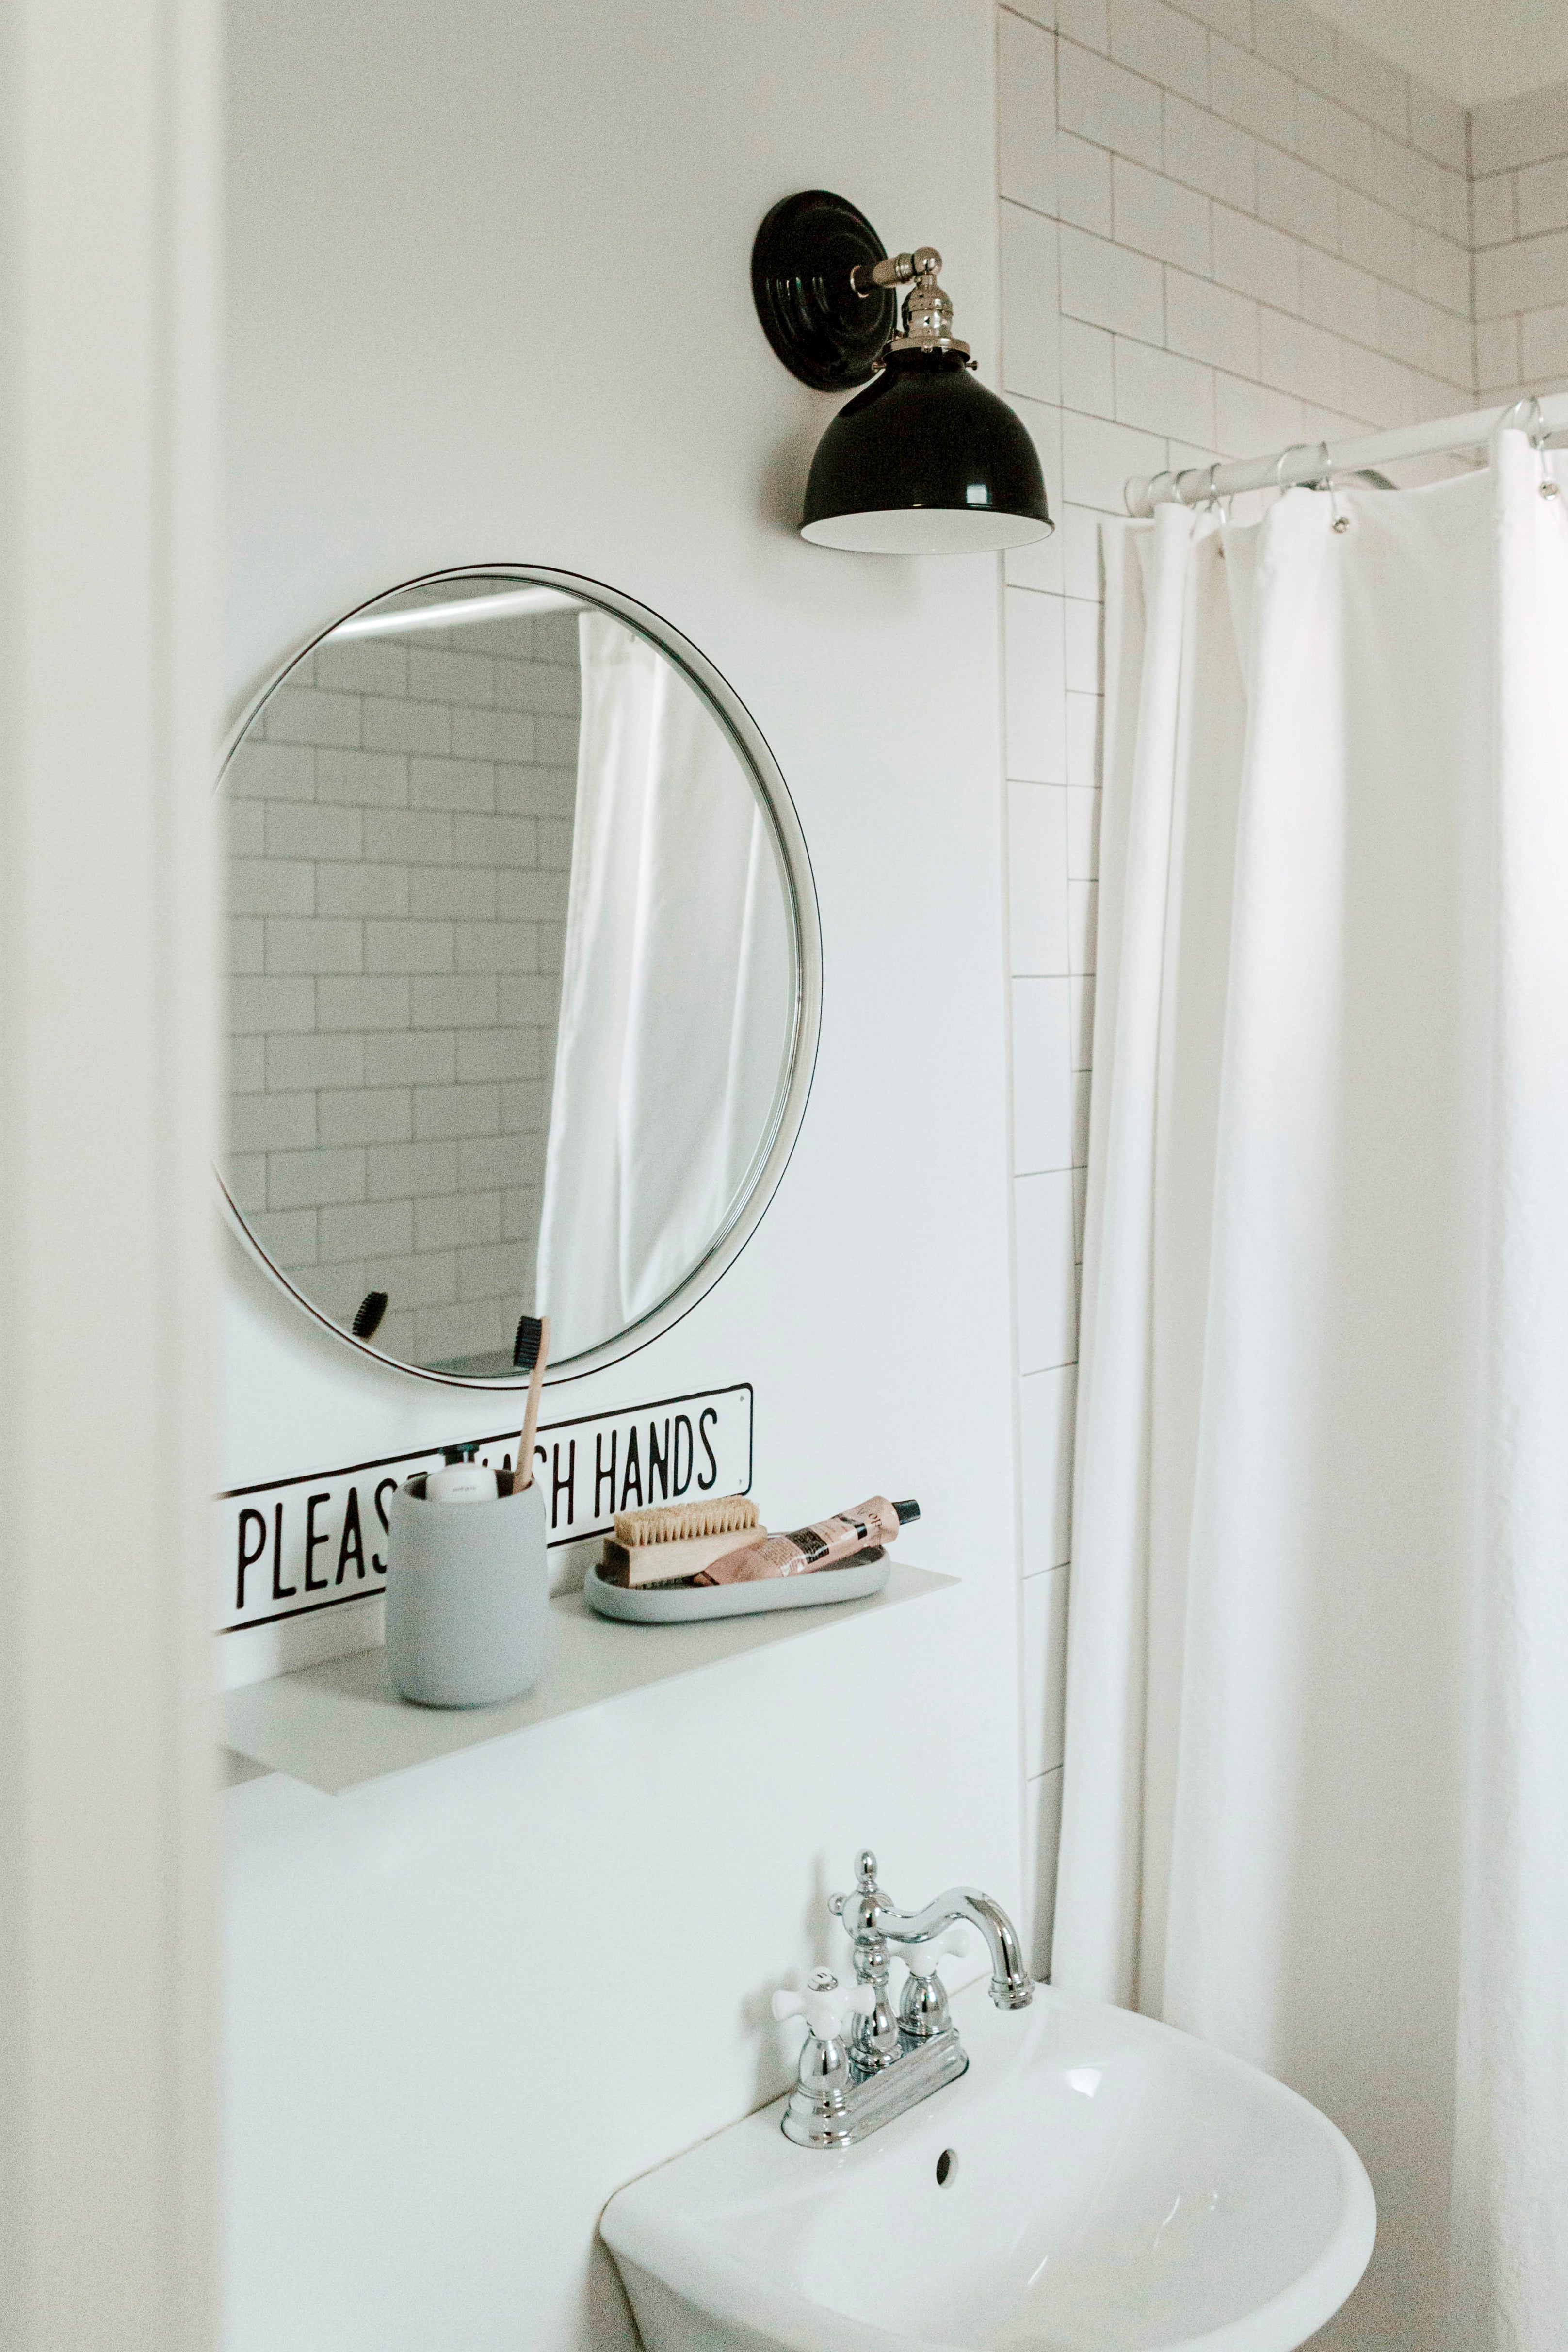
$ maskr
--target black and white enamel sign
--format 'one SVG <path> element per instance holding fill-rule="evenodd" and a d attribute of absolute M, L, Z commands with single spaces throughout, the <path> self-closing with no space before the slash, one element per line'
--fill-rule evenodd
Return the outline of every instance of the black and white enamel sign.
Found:
<path fill-rule="evenodd" d="M 385 1585 L 387 1500 L 400 1482 L 443 1463 L 444 1446 L 439 1444 L 416 1452 L 228 1491 L 218 1497 L 219 1632 L 227 1633 L 307 1615 L 370 1597 Z M 537 1433 L 535 1473 L 549 1506 L 549 1546 L 558 1548 L 607 1532 L 617 1511 L 708 1496 L 748 1492 L 752 1477 L 752 1387 L 743 1383 L 613 1412 L 542 1424 Z M 444 1445 L 476 1445 L 480 1463 L 510 1467 L 517 1433 L 516 1422 L 507 1432 L 448 1439 Z"/>

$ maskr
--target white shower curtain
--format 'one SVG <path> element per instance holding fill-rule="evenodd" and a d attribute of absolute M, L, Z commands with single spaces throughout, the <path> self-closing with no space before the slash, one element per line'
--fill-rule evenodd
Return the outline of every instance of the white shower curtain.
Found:
<path fill-rule="evenodd" d="M 1108 530 L 1107 679 L 1098 993 L 1079 1399 L 1066 1765 L 1052 1977 L 1058 1983 L 1164 2016 L 1270 2069 L 1335 2116 L 1364 2156 L 1379 2198 L 1379 2246 L 1365 2284 L 1319 2342 L 1379 2352 L 1563 2352 L 1568 2311 L 1568 496 L 1542 497 L 1546 462 L 1513 430 L 1500 436 L 1490 469 L 1413 492 L 1341 491 L 1289 493 L 1247 530 L 1167 505 L 1152 523 Z"/>
<path fill-rule="evenodd" d="M 580 615 L 581 691 L 578 778 L 562 982 L 538 1260 L 537 1301 L 552 1320 L 552 1352 L 562 1360 L 630 1327 L 673 1291 L 725 1228 L 770 1126 L 794 1017 L 793 962 L 785 889 L 768 822 L 732 742 L 694 687 L 656 646 L 609 615 L 588 611 Z"/>

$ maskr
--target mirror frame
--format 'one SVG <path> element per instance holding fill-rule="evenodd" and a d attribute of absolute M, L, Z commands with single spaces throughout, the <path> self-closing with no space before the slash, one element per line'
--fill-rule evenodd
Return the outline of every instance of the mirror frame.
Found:
<path fill-rule="evenodd" d="M 720 1279 L 749 1241 L 775 1195 L 799 1136 L 813 1079 L 821 1029 L 822 982 L 821 920 L 812 867 L 803 831 L 782 772 L 751 712 L 713 663 L 664 616 L 619 590 L 588 575 L 545 565 L 501 561 L 442 568 L 399 582 L 349 609 L 301 640 L 245 702 L 224 740 L 214 795 L 220 794 L 233 754 L 267 700 L 298 662 L 347 621 L 400 593 L 447 581 L 497 579 L 558 588 L 615 615 L 656 645 L 697 688 L 735 746 L 773 827 L 788 896 L 795 945 L 796 983 L 792 1055 L 769 1131 L 755 1160 L 753 1183 L 727 1223 L 677 1288 L 637 1322 L 593 1348 L 549 1367 L 547 1387 L 586 1377 L 637 1353 L 679 1322 Z M 480 1379 L 428 1370 L 384 1354 L 319 1310 L 264 1251 L 230 1194 L 219 1162 L 213 1170 L 228 1223 L 267 1276 L 322 1329 L 374 1365 L 443 1387 L 515 1393 L 527 1378 Z"/>

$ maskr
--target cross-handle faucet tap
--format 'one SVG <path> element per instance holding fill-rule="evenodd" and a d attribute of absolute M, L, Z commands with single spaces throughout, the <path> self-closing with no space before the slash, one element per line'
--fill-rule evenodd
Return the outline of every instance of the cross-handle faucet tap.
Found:
<path fill-rule="evenodd" d="M 789 2099 L 782 2128 L 798 2144 L 819 2147 L 848 2146 L 850 2139 L 846 2101 L 852 2079 L 846 2038 L 852 2023 L 864 2019 L 873 1998 L 867 1987 L 841 1990 L 831 1970 L 812 1970 L 801 1993 L 784 1989 L 772 1995 L 772 2015 L 779 2021 L 798 2015 L 805 2017 L 808 2031 L 799 2056 L 796 2091 Z"/>
<path fill-rule="evenodd" d="M 865 1849 L 857 1856 L 857 1885 L 851 1893 L 832 1897 L 831 1906 L 853 1941 L 856 1979 L 881 1990 L 887 1981 L 887 1941 L 917 1946 L 938 1937 L 959 1922 L 969 1922 L 984 1937 L 991 1961 L 990 1998 L 999 2010 L 1016 2010 L 1030 2004 L 1034 1990 L 1016 1929 L 999 1905 L 977 1888 L 960 1886 L 948 1889 L 918 1912 L 901 1912 L 877 1885 L 875 1854 Z"/>

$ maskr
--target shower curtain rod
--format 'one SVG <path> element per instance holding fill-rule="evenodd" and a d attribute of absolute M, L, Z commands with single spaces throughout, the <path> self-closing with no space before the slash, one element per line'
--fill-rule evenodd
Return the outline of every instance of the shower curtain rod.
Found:
<path fill-rule="evenodd" d="M 1255 489 L 1317 484 L 1334 474 L 1351 474 L 1408 457 L 1461 452 L 1485 444 L 1518 402 L 1471 414 L 1334 443 L 1297 444 L 1273 457 L 1236 460 L 1126 479 L 1124 496 L 1130 516 L 1151 517 L 1157 503 L 1176 501 L 1188 505 Z M 1568 431 L 1568 393 L 1540 398 L 1530 428 L 1546 436 Z"/>

